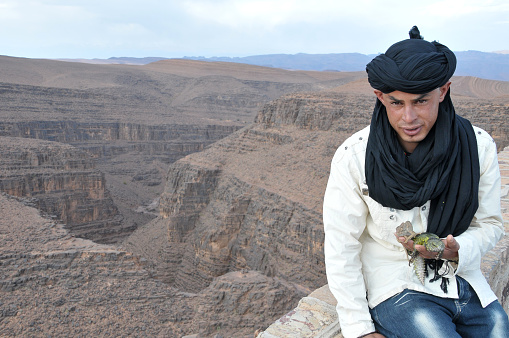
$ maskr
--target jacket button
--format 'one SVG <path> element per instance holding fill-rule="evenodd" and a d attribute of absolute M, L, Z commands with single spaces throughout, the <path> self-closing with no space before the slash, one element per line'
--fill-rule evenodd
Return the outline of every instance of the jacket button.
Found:
<path fill-rule="evenodd" d="M 393 212 L 396 210 L 394 208 L 390 208 L 390 211 Z"/>
<path fill-rule="evenodd" d="M 394 215 L 390 215 L 390 217 L 389 217 L 392 221 L 393 219 L 394 221 L 395 217 Z"/>
<path fill-rule="evenodd" d="M 422 209 L 422 211 L 425 211 L 426 210 L 426 206 L 423 206 Z"/>

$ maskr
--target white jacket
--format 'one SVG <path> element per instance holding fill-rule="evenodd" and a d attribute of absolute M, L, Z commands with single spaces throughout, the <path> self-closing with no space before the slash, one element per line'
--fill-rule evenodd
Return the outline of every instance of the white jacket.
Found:
<path fill-rule="evenodd" d="M 340 324 L 345 338 L 360 336 L 374 331 L 374 326 L 368 308 L 372 308 L 381 302 L 406 289 L 424 292 L 441 297 L 458 298 L 457 287 L 454 273 L 464 278 L 474 289 L 484 307 L 497 299 L 480 270 L 481 257 L 491 249 L 504 234 L 504 229 L 500 205 L 500 175 L 495 142 L 484 130 L 474 127 L 477 140 L 480 165 L 479 207 L 468 230 L 455 238 L 460 246 L 457 271 L 451 270 L 448 292 L 444 293 L 440 287 L 440 280 L 429 284 L 432 273 L 423 286 L 418 279 L 408 261 L 406 252 L 394 235 L 397 226 L 406 221 L 411 221 L 416 232 L 426 232 L 430 203 L 405 211 L 384 207 L 369 197 L 369 193 L 365 178 L 365 154 L 369 131 L 369 126 L 349 137 L 338 149 L 332 161 L 330 175 L 324 198 L 323 215 L 325 235 L 324 249 L 326 269 L 329 287 L 338 302 L 337 309 Z"/>

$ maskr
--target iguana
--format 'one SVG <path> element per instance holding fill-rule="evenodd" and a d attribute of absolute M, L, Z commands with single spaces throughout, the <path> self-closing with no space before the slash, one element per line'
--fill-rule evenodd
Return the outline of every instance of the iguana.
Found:
<path fill-rule="evenodd" d="M 424 245 L 427 251 L 438 253 L 437 254 L 437 259 L 441 258 L 441 256 L 444 250 L 445 246 L 441 239 L 435 234 L 427 232 L 418 233 L 414 232 L 411 222 L 407 221 L 396 228 L 396 235 L 399 237 L 404 237 L 405 239 L 404 243 L 406 243 L 410 240 L 413 240 L 414 244 L 414 250 L 412 251 L 407 250 L 407 254 L 409 258 L 409 265 L 413 264 L 414 271 L 421 282 L 424 285 L 426 274 L 425 260 L 415 248 L 415 245 Z"/>

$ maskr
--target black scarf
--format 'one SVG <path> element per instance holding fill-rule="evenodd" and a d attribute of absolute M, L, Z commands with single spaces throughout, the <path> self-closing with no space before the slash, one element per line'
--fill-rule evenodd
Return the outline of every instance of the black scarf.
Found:
<path fill-rule="evenodd" d="M 418 144 L 411 156 L 407 156 L 399 142 L 396 133 L 389 123 L 385 107 L 378 99 L 372 117 L 365 162 L 365 174 L 370 196 L 383 206 L 404 210 L 422 206 L 431 199 L 431 205 L 427 230 L 442 237 L 452 234 L 456 236 L 464 232 L 469 226 L 478 207 L 478 190 L 480 175 L 476 136 L 469 121 L 456 115 L 449 91 L 441 104 L 440 102 L 437 121 L 425 139 Z M 448 48 L 436 42 L 431 43 L 420 39 L 410 39 L 399 42 L 390 47 L 386 53 L 378 56 L 367 65 L 368 79 L 373 88 L 389 93 L 396 90 L 409 93 L 420 94 L 429 92 L 447 83 L 454 71 L 456 63 L 454 55 Z"/>

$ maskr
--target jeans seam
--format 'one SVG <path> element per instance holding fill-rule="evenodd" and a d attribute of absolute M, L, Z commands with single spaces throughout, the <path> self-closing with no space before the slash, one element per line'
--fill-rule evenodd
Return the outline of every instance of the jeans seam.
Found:
<path fill-rule="evenodd" d="M 472 292 L 471 292 L 469 284 L 467 282 L 460 278 L 458 278 L 458 300 L 455 300 L 456 313 L 452 319 L 454 323 L 454 321 L 458 320 L 461 315 L 463 308 L 469 304 L 472 297 Z"/>
<path fill-rule="evenodd" d="M 455 322 L 459 317 L 461 313 L 462 309 L 461 305 L 459 304 L 459 300 L 455 300 L 454 303 L 456 308 L 456 312 L 452 319 L 453 322 Z"/>

